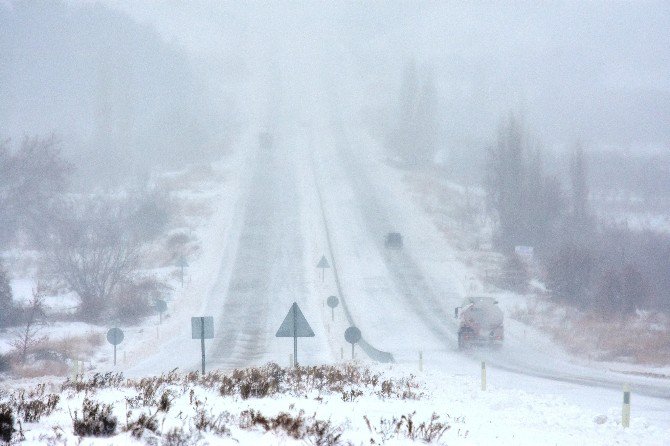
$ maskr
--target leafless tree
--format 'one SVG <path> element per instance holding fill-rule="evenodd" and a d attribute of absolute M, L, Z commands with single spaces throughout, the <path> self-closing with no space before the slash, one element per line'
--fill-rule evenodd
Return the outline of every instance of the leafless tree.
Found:
<path fill-rule="evenodd" d="M 39 336 L 45 316 L 43 301 L 44 295 L 38 288 L 33 291 L 32 298 L 28 303 L 24 312 L 25 316 L 24 327 L 13 332 L 13 338 L 10 343 L 17 353 L 22 363 L 26 362 L 28 353 L 38 345 L 46 340 L 46 336 Z"/>
<path fill-rule="evenodd" d="M 66 282 L 71 289 L 77 293 L 80 299 L 80 313 L 86 320 L 98 320 L 106 315 L 112 297 L 119 284 L 131 277 L 137 266 L 141 246 L 127 230 L 126 218 L 122 214 L 121 208 L 108 200 L 101 200 L 83 205 L 70 205 L 67 209 L 60 212 L 60 218 L 53 222 L 47 236 L 43 241 L 49 264 L 56 275 Z"/>

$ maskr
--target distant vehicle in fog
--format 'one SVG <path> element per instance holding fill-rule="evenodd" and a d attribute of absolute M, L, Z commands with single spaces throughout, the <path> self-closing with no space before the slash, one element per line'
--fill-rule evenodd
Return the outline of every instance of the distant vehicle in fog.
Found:
<path fill-rule="evenodd" d="M 272 135 L 268 132 L 260 132 L 258 137 L 259 141 L 259 146 L 260 148 L 265 150 L 270 149 L 273 145 L 273 139 Z"/>
<path fill-rule="evenodd" d="M 391 232 L 386 235 L 385 242 L 385 247 L 392 249 L 401 249 L 403 246 L 403 240 L 401 234 L 396 232 Z"/>
<path fill-rule="evenodd" d="M 455 317 L 459 320 L 458 343 L 459 349 L 466 349 L 475 345 L 483 345 L 500 346 L 504 339 L 503 313 L 495 299 L 490 297 L 466 297 L 462 305 L 455 308 Z"/>

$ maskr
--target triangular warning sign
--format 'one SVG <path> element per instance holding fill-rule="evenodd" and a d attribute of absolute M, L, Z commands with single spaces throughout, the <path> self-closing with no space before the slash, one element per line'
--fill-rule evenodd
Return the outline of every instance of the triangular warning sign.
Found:
<path fill-rule="evenodd" d="M 318 262 L 317 267 L 320 268 L 329 268 L 330 266 L 328 260 L 324 257 L 326 256 L 322 256 L 321 260 Z"/>
<path fill-rule="evenodd" d="M 296 303 L 294 303 L 288 313 L 276 334 L 276 337 L 313 337 L 315 335 L 303 314 Z"/>

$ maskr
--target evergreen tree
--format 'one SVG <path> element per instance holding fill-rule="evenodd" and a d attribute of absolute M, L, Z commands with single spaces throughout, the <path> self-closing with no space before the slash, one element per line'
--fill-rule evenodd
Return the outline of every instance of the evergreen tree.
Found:
<path fill-rule="evenodd" d="M 543 168 L 542 153 L 539 148 L 531 143 L 530 139 L 515 116 L 511 116 L 500 126 L 496 145 L 489 150 L 488 155 L 486 184 L 489 206 L 494 209 L 498 219 L 498 241 L 503 249 L 509 250 L 518 245 L 528 245 L 540 247 L 548 243 L 551 236 L 555 231 L 562 212 L 563 204 L 561 185 L 557 178 L 545 175 Z"/>
<path fill-rule="evenodd" d="M 410 166 L 425 165 L 433 162 L 438 145 L 439 128 L 437 90 L 433 76 L 430 72 L 421 80 L 414 60 L 410 60 L 404 68 L 398 102 L 398 110 L 394 127 L 388 134 L 387 147 L 393 157 Z"/>
<path fill-rule="evenodd" d="M 415 61 L 411 60 L 406 65 L 404 69 L 400 91 L 399 102 L 399 112 L 397 118 L 397 122 L 394 129 L 391 133 L 388 145 L 393 155 L 405 162 L 410 164 L 414 164 L 413 151 L 413 144 L 416 140 L 416 110 L 418 90 L 418 75 Z"/>
<path fill-rule="evenodd" d="M 588 186 L 586 161 L 583 146 L 578 143 L 573 150 L 570 159 L 571 208 L 570 223 L 569 233 L 578 241 L 586 239 L 592 233 L 592 217 L 588 202 L 588 197 L 589 193 Z"/>
<path fill-rule="evenodd" d="M 6 271 L 5 271 L 0 264 L 0 327 L 5 327 L 10 320 L 11 314 L 13 311 L 13 298 L 8 275 Z"/>

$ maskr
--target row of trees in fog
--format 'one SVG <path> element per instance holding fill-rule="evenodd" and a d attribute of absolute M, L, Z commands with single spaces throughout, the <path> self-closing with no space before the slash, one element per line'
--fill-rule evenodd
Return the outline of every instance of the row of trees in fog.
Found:
<path fill-rule="evenodd" d="M 23 135 L 57 133 L 67 139 L 66 156 L 77 168 L 72 178 L 73 186 L 84 188 L 112 186 L 129 178 L 146 178 L 156 165 L 176 167 L 192 160 L 209 161 L 220 156 L 222 143 L 235 118 L 230 105 L 219 97 L 214 101 L 203 74 L 195 70 L 192 58 L 181 48 L 164 40 L 151 28 L 140 24 L 121 12 L 101 5 L 66 2 L 15 2 L 11 8 L 0 7 L 0 52 L 2 59 L 0 66 L 0 135 L 18 137 Z"/>
<path fill-rule="evenodd" d="M 666 169 L 660 161 L 634 162 L 629 154 L 615 153 L 603 154 L 587 153 L 582 145 L 577 143 L 563 154 L 546 151 L 521 120 L 511 115 L 501 121 L 495 141 L 480 155 L 481 149 L 473 149 L 455 166 L 444 165 L 445 171 L 457 175 L 459 181 L 482 179 L 487 195 L 487 213 L 495 222 L 494 245 L 509 256 L 511 269 L 523 270 L 523 265 L 515 259 L 514 250 L 515 246 L 532 246 L 553 298 L 583 309 L 611 315 L 631 315 L 638 309 L 670 310 L 670 236 L 659 232 L 633 230 L 603 221 L 592 206 L 593 185 L 601 193 L 608 190 L 620 195 L 623 190 L 646 201 L 655 200 L 657 205 L 670 201 Z M 437 153 L 446 150 L 443 134 L 448 123 L 440 115 L 435 82 L 430 70 L 422 70 L 412 61 L 406 65 L 402 74 L 399 92 L 387 124 L 385 145 L 391 159 L 405 167 L 432 166 Z M 599 169 L 589 169 L 596 162 Z"/>
<path fill-rule="evenodd" d="M 434 162 L 436 154 L 439 148 L 440 126 L 438 114 L 438 102 L 436 85 L 431 71 L 420 73 L 415 61 L 411 61 L 406 65 L 403 75 L 396 113 L 395 121 L 391 127 L 385 144 L 397 162 L 412 166 L 425 165 Z"/>
<path fill-rule="evenodd" d="M 565 182 L 555 173 L 545 173 L 542 147 L 514 117 L 510 117 L 500 127 L 497 141 L 487 153 L 486 186 L 490 213 L 496 217 L 495 243 L 498 248 L 512 256 L 515 245 L 533 246 L 545 273 L 545 278 L 554 298 L 581 308 L 611 315 L 631 315 L 638 309 L 670 310 L 670 238 L 665 234 L 649 231 L 636 231 L 599 222 L 589 204 L 589 188 L 587 158 L 582 146 L 576 144 L 566 161 L 568 177 Z"/>
<path fill-rule="evenodd" d="M 230 104 L 218 94 L 215 101 L 208 85 L 187 52 L 162 38 L 153 28 L 140 24 L 121 11 L 98 4 L 62 2 L 13 2 L 11 7 L 0 7 L 0 53 L 3 57 L 0 66 L 0 137 L 57 133 L 68 143 L 62 144 L 55 138 L 27 138 L 15 141 L 0 139 L 0 252 L 13 247 L 38 252 L 40 276 L 55 293 L 63 289 L 75 291 L 80 300 L 77 317 L 88 321 L 134 320 L 150 311 L 150 296 L 163 285 L 137 274 L 143 247 L 161 234 L 170 218 L 172 205 L 167 195 L 146 188 L 152 169 L 181 166 L 191 161 L 204 162 L 219 158 L 234 120 Z M 0 264 L 0 324 L 20 323 L 29 313 L 26 308 L 17 307 L 13 301 L 8 276 Z"/>
<path fill-rule="evenodd" d="M 8 142 L 0 145 L 0 250 L 4 250 L 13 244 L 40 252 L 43 259 L 43 276 L 55 283 L 61 283 L 76 293 L 80 300 L 78 315 L 84 320 L 95 321 L 116 319 L 134 320 L 150 312 L 150 294 L 162 285 L 136 276 L 143 246 L 162 234 L 170 219 L 171 204 L 167 195 L 148 189 L 116 195 L 106 194 L 80 195 L 67 194 L 66 189 L 73 170 L 63 157 L 55 139 L 26 138 L 16 148 Z M 20 322 L 27 313 L 13 304 L 7 273 L 0 266 L 0 326 Z"/>

